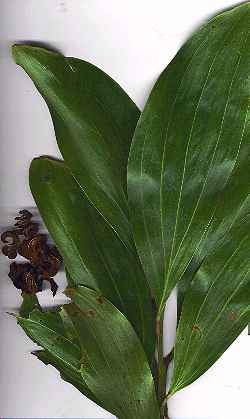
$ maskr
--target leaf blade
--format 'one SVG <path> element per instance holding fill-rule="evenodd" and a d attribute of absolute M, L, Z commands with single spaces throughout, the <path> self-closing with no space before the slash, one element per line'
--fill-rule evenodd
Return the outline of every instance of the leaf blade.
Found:
<path fill-rule="evenodd" d="M 217 16 L 200 29 L 183 47 L 158 80 L 152 92 L 136 128 L 129 159 L 128 189 L 135 239 L 142 262 L 161 312 L 172 289 L 181 278 L 201 245 L 213 219 L 215 209 L 218 204 L 221 192 L 225 188 L 237 162 L 238 155 L 243 145 L 247 151 L 246 139 L 249 132 L 248 102 L 244 99 L 249 95 L 248 75 L 249 71 L 249 55 L 246 50 L 247 46 L 249 21 L 249 3 Z"/>
<path fill-rule="evenodd" d="M 183 308 L 177 334 L 175 353 L 175 363 L 173 380 L 170 392 L 173 394 L 180 389 L 193 382 L 209 369 L 212 364 L 221 356 L 247 325 L 250 319 L 250 264 L 247 256 L 250 242 L 250 237 L 245 231 L 245 225 L 240 228 L 235 228 L 219 247 L 206 258 L 194 278 L 184 300 Z M 235 242 L 239 243 L 236 247 Z"/>
<path fill-rule="evenodd" d="M 93 65 L 82 60 L 64 57 L 60 54 L 42 48 L 26 45 L 13 45 L 13 56 L 17 64 L 21 65 L 34 82 L 39 91 L 44 98 L 49 108 L 53 122 L 59 148 L 69 168 L 92 203 L 116 232 L 122 241 L 133 248 L 133 243 L 130 226 L 128 219 L 128 211 L 126 185 L 126 166 L 132 135 L 139 116 L 139 111 L 136 106 L 119 85 L 103 72 Z"/>
<path fill-rule="evenodd" d="M 127 419 L 132 417 L 143 418 L 159 418 L 159 410 L 154 387 L 154 383 L 146 357 L 136 335 L 126 319 L 108 300 L 104 299 L 102 304 L 97 304 L 98 294 L 81 286 L 76 289 L 70 289 L 66 293 L 72 300 L 73 304 L 67 305 L 65 309 L 71 318 L 77 330 L 85 356 L 82 368 L 82 373 L 88 386 L 100 399 L 110 403 L 109 410 L 120 418 Z"/>

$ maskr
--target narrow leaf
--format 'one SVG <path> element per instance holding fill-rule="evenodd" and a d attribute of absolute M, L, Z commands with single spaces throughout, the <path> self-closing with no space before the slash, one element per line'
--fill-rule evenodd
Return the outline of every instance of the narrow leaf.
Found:
<path fill-rule="evenodd" d="M 105 296 L 128 318 L 138 334 L 149 358 L 151 361 L 154 351 L 154 324 L 150 292 L 137 255 L 123 244 L 112 229 L 89 202 L 63 162 L 47 158 L 34 159 L 30 169 L 30 187 L 43 219 L 51 235 L 63 257 L 66 267 L 70 274 L 71 280 L 74 284 L 82 284 L 99 291 L 100 299 Z"/>
<path fill-rule="evenodd" d="M 128 211 L 126 185 L 126 172 L 128 155 L 132 136 L 139 116 L 139 110 L 119 85 L 94 65 L 78 59 L 65 57 L 57 53 L 41 48 L 25 45 L 14 45 L 13 50 L 13 56 L 15 60 L 29 75 L 44 98 L 49 108 L 54 125 L 59 148 L 66 162 L 79 184 L 93 204 L 117 233 L 121 240 L 128 245 L 133 247 L 133 243 L 130 226 L 128 220 Z"/>
<path fill-rule="evenodd" d="M 105 298 L 101 305 L 98 300 L 98 293 L 83 287 L 67 290 L 66 294 L 71 297 L 73 304 L 67 305 L 65 309 L 71 318 L 78 333 L 82 349 L 82 359 L 81 372 L 88 387 L 100 399 L 105 401 L 105 405 L 109 406 L 108 410 L 112 412 L 120 419 L 159 419 L 159 410 L 154 387 L 154 383 L 145 354 L 137 337 L 126 318 Z"/>
<path fill-rule="evenodd" d="M 130 154 L 128 180 L 128 188 L 135 240 L 147 276 L 161 312 L 172 289 L 183 276 L 194 257 L 202 245 L 215 216 L 216 210 L 221 204 L 221 194 L 235 173 L 239 156 L 249 156 L 249 98 L 250 88 L 249 84 L 250 56 L 248 47 L 250 15 L 249 2 L 216 17 L 203 26 L 182 48 L 161 76 L 155 85 L 137 126 Z M 224 207 L 230 205 L 230 198 Z M 239 182 L 245 182 L 243 177 Z"/>

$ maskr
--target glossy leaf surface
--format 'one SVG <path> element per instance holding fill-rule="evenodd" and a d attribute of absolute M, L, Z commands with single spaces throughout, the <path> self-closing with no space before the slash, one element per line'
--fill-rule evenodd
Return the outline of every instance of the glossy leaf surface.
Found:
<path fill-rule="evenodd" d="M 249 163 L 249 153 L 246 146 L 241 149 L 234 173 L 221 195 L 220 205 L 216 208 L 215 215 L 197 254 L 185 278 L 186 283 L 181 284 L 179 315 L 181 310 L 181 303 L 184 298 L 184 305 L 180 324 L 178 329 L 176 347 L 174 380 L 172 386 L 172 393 L 194 381 L 214 363 L 247 325 L 250 320 L 250 264 L 248 255 L 250 244 L 250 203 L 249 186 L 250 182 Z M 192 279 L 191 287 L 185 299 L 184 292 Z"/>
<path fill-rule="evenodd" d="M 130 320 L 140 338 L 150 360 L 154 351 L 154 325 L 150 292 L 137 255 L 124 245 L 103 218 L 89 202 L 63 162 L 47 158 L 39 158 L 32 161 L 30 172 L 30 187 L 42 217 L 63 258 L 71 279 L 71 283 L 85 285 L 93 289 L 99 290 L 100 294 L 105 296 Z"/>
<path fill-rule="evenodd" d="M 204 373 L 220 357 L 247 325 L 250 320 L 250 266 L 249 255 L 250 241 L 249 226 L 249 222 L 235 227 L 220 246 L 205 260 L 195 276 L 184 300 L 180 322 L 178 327 L 174 361 L 174 373 L 171 391 L 172 394 L 194 381 Z"/>
<path fill-rule="evenodd" d="M 73 324 L 80 343 L 80 347 L 74 344 L 66 337 L 62 335 L 62 328 L 63 322 L 59 321 L 57 327 L 53 320 L 44 313 L 38 312 L 31 314 L 29 319 L 18 318 L 18 322 L 32 339 L 45 349 L 46 353 L 42 352 L 35 354 L 46 362 L 50 362 L 65 374 L 66 379 L 71 382 L 79 388 L 82 384 L 78 382 L 80 372 L 83 384 L 97 400 L 101 400 L 106 409 L 121 419 L 130 419 L 134 417 L 141 419 L 159 419 L 159 412 L 154 387 L 153 378 L 144 352 L 137 336 L 127 319 L 106 299 L 100 300 L 100 294 L 84 287 L 67 290 L 67 295 L 71 297 L 73 303 L 63 306 Z M 59 312 L 56 316 L 60 316 Z"/>
<path fill-rule="evenodd" d="M 46 101 L 50 111 L 54 125 L 59 148 L 67 164 L 83 190 L 93 204 L 117 233 L 122 241 L 129 246 L 133 246 L 128 216 L 126 174 L 128 154 L 135 126 L 139 117 L 139 110 L 117 83 L 95 66 L 79 59 L 65 57 L 57 53 L 40 48 L 24 45 L 14 45 L 13 50 L 13 55 L 16 62 L 21 65 L 34 82 L 36 86 Z"/>
<path fill-rule="evenodd" d="M 250 9 L 247 3 L 213 19 L 201 28 L 182 48 L 158 80 L 150 96 L 136 129 L 129 160 L 128 187 L 134 234 L 138 250 L 160 310 L 163 310 L 166 299 L 173 288 L 182 277 L 196 253 L 200 251 L 216 213 L 221 205 L 221 194 L 234 176 L 240 156 L 249 157 L 249 118 L 248 114 L 250 93 L 249 78 L 250 67 L 249 38 Z M 235 197 L 224 204 L 230 208 L 233 200 L 239 203 L 237 196 L 238 191 L 234 189 Z M 245 182 L 244 176 L 239 182 Z"/>

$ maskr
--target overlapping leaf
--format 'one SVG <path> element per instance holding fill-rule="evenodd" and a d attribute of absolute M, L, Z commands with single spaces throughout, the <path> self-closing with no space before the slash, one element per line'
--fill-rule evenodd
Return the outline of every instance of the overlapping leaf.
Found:
<path fill-rule="evenodd" d="M 140 263 L 136 254 L 124 245 L 103 218 L 89 202 L 63 162 L 47 158 L 33 159 L 30 170 L 30 187 L 43 219 L 62 256 L 74 284 L 82 284 L 97 290 L 111 301 L 130 321 L 139 335 L 139 336 L 150 360 L 154 352 L 154 325 L 150 293 Z"/>
<path fill-rule="evenodd" d="M 128 190 L 135 238 L 138 250 L 160 310 L 164 308 L 165 301 L 172 289 L 181 278 L 196 254 L 201 253 L 209 229 L 214 229 L 213 237 L 218 239 L 216 220 L 221 202 L 221 194 L 238 169 L 237 163 L 240 157 L 249 158 L 249 98 L 250 94 L 249 77 L 250 68 L 249 37 L 250 7 L 247 3 L 213 19 L 199 30 L 184 46 L 163 73 L 155 85 L 137 126 L 130 154 L 128 180 Z M 229 213 L 232 205 L 236 211 L 240 201 L 237 188 L 234 194 L 224 205 Z M 223 220 L 224 215 L 223 210 L 221 214 L 220 237 L 226 230 Z M 241 170 L 241 179 L 237 179 L 239 184 L 246 182 Z"/>
<path fill-rule="evenodd" d="M 80 347 L 72 343 L 69 339 L 62 335 L 61 327 L 55 327 L 55 322 L 48 317 L 44 318 L 44 313 L 37 312 L 28 319 L 19 318 L 18 322 L 32 339 L 44 348 L 47 353 L 41 356 L 47 362 L 51 362 L 62 370 L 69 381 L 73 381 L 81 375 L 82 382 L 95 397 L 102 402 L 106 409 L 121 419 L 130 419 L 134 417 L 141 419 L 159 419 L 159 410 L 155 392 L 153 378 L 146 357 L 139 340 L 127 319 L 106 299 L 100 297 L 99 293 L 84 287 L 68 290 L 67 294 L 71 297 L 72 303 L 64 307 L 73 324 L 80 343 Z M 78 389 L 81 384 L 77 383 Z M 71 376 L 73 370 L 73 379 Z"/>
<path fill-rule="evenodd" d="M 47 102 L 54 124 L 58 145 L 66 163 L 89 199 L 117 233 L 122 241 L 129 246 L 133 246 L 130 225 L 128 221 L 128 211 L 126 185 L 126 172 L 128 155 L 133 132 L 139 116 L 139 110 L 118 84 L 99 69 L 87 62 L 74 58 L 68 58 L 56 53 L 40 48 L 24 45 L 14 45 L 13 50 L 13 55 L 16 62 L 23 67 Z"/>

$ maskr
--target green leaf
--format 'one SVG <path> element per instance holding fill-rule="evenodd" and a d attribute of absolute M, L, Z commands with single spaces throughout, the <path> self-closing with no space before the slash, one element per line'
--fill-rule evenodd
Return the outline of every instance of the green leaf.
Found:
<path fill-rule="evenodd" d="M 220 202 L 215 209 L 214 216 L 200 245 L 186 271 L 178 285 L 178 314 L 180 315 L 185 294 L 190 284 L 203 261 L 209 254 L 224 243 L 231 237 L 232 231 L 243 225 L 247 232 L 247 226 L 249 222 L 250 203 L 249 196 L 250 173 L 249 170 L 249 153 L 247 143 L 240 150 L 233 174 L 230 178 L 226 186 L 220 195 Z M 240 238 L 235 237 L 235 247 L 237 247 Z"/>
<path fill-rule="evenodd" d="M 249 37 L 250 10 L 248 2 L 218 16 L 207 23 L 185 44 L 158 80 L 151 94 L 137 126 L 130 154 L 128 176 L 128 190 L 135 241 L 146 273 L 159 308 L 159 312 L 163 311 L 166 300 L 173 288 L 181 278 L 204 242 L 208 230 L 221 203 L 221 194 L 234 175 L 239 157 L 244 155 L 246 160 L 249 155 L 249 98 L 250 94 L 249 75 L 250 70 Z M 235 199 L 239 204 L 238 191 L 234 190 Z M 231 196 L 225 206 L 231 206 Z M 244 176 L 238 183 L 245 182 Z"/>
<path fill-rule="evenodd" d="M 34 355 L 46 365 L 50 364 L 58 370 L 62 379 L 76 387 L 81 393 L 94 402 L 105 409 L 105 405 L 97 399 L 89 389 L 83 380 L 81 372 L 65 362 L 53 352 L 53 341 L 49 350 L 38 350 L 31 352 Z M 77 333 L 73 324 L 72 321 L 63 307 L 52 312 L 45 312 L 42 314 L 36 311 L 32 312 L 30 319 L 46 327 L 55 331 L 59 336 L 61 335 L 68 339 L 73 345 L 79 348 L 79 353 L 76 358 L 79 359 L 80 349 L 80 344 Z"/>
<path fill-rule="evenodd" d="M 178 324 L 180 317 L 182 309 L 184 299 L 194 277 L 199 268 L 197 259 L 194 259 L 189 265 L 178 284 L 177 291 L 177 324 Z"/>
<path fill-rule="evenodd" d="M 79 370 L 80 366 L 80 360 L 81 356 L 79 347 L 71 342 L 65 335 L 59 312 L 45 312 L 34 310 L 28 318 L 17 317 L 18 324 L 20 324 L 26 333 L 31 339 L 50 353 L 59 361 L 75 371 Z"/>
<path fill-rule="evenodd" d="M 23 67 L 34 82 L 37 88 L 44 98 L 49 108 L 53 122 L 59 148 L 66 162 L 79 184 L 93 204 L 117 233 L 121 240 L 129 246 L 134 246 L 131 234 L 131 229 L 128 220 L 128 210 L 126 186 L 126 172 L 128 155 L 131 141 L 135 126 L 139 117 L 139 110 L 117 83 L 95 66 L 79 59 L 65 57 L 60 54 L 41 48 L 25 45 L 13 45 L 13 56 L 17 64 Z"/>
<path fill-rule="evenodd" d="M 184 298 L 184 304 L 177 336 L 175 355 L 175 364 L 174 379 L 171 391 L 173 393 L 194 381 L 212 365 L 224 352 L 247 325 L 250 320 L 250 273 L 249 253 L 250 237 L 249 231 L 250 225 L 250 207 L 249 184 L 250 180 L 249 165 L 249 153 L 246 147 L 242 147 L 232 176 L 221 194 L 220 203 L 216 208 L 214 217 L 207 232 L 206 237 L 201 244 L 200 249 L 180 284 L 181 288 L 179 303 L 179 314 L 181 310 L 181 302 Z M 183 287 L 186 291 L 191 281 L 191 286 L 185 299 Z M 204 335 L 203 330 L 207 331 Z"/>
<path fill-rule="evenodd" d="M 66 295 L 71 297 L 73 304 L 67 305 L 65 309 L 71 318 L 78 333 L 82 349 L 82 363 L 81 370 L 85 381 L 90 390 L 109 406 L 108 410 L 112 412 L 120 419 L 129 419 L 133 418 L 142 419 L 159 419 L 159 410 L 154 387 L 154 383 L 145 354 L 137 337 L 126 318 L 106 299 L 99 303 L 97 293 L 83 287 L 67 290 Z"/>
<path fill-rule="evenodd" d="M 66 337 L 66 330 L 62 336 L 62 320 L 66 315 L 60 318 L 61 312 L 51 313 L 36 312 L 31 314 L 30 319 L 18 318 L 18 322 L 29 337 L 45 349 L 34 354 L 44 362 L 53 364 L 61 373 L 63 378 L 71 383 L 93 400 L 102 400 L 102 406 L 120 419 L 159 419 L 159 410 L 156 398 L 153 379 L 144 351 L 136 334 L 127 319 L 107 300 L 103 298 L 100 304 L 99 293 L 84 287 L 80 287 L 76 289 L 69 289 L 66 294 L 72 298 L 72 303 L 63 307 L 67 313 L 77 334 L 80 344 L 80 348 Z"/>
<path fill-rule="evenodd" d="M 86 385 L 80 371 L 81 361 L 81 356 L 80 347 L 70 340 L 68 338 L 68 331 L 64 326 L 65 312 L 62 319 L 62 312 L 57 310 L 53 312 L 43 312 L 39 310 L 34 310 L 28 318 L 17 317 L 18 322 L 29 337 L 36 343 L 46 349 L 31 352 L 46 365 L 51 364 L 60 372 L 62 379 L 72 384 L 84 395 L 96 403 L 105 408 L 103 404 L 99 402 Z"/>
<path fill-rule="evenodd" d="M 250 269 L 249 252 L 250 244 L 249 219 L 247 223 L 235 226 L 219 246 L 204 261 L 193 280 L 185 298 L 180 321 L 177 332 L 177 338 L 175 348 L 173 381 L 170 392 L 172 394 L 190 384 L 203 374 L 220 357 L 247 325 L 250 320 Z"/>
<path fill-rule="evenodd" d="M 80 343 L 74 326 L 71 319 L 70 318 L 65 310 L 63 306 L 62 306 L 60 310 L 60 316 L 64 325 L 65 335 L 69 340 L 75 344 L 80 347 Z"/>
<path fill-rule="evenodd" d="M 47 158 L 39 158 L 32 161 L 30 172 L 30 187 L 43 219 L 64 260 L 66 267 L 70 274 L 71 280 L 75 285 L 82 284 L 99 291 L 100 295 L 107 297 L 129 320 L 137 332 L 148 356 L 151 361 L 154 351 L 154 321 L 152 312 L 151 295 L 137 255 L 123 244 L 112 229 L 89 202 L 63 162 Z"/>

